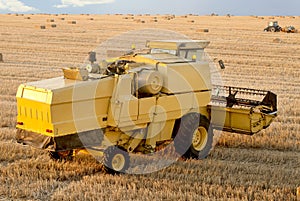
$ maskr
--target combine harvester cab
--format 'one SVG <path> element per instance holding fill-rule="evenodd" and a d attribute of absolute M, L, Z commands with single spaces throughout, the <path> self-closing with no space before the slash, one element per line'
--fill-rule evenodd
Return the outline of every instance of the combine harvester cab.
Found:
<path fill-rule="evenodd" d="M 251 135 L 267 128 L 276 116 L 277 109 L 276 102 L 276 95 L 271 92 L 266 91 L 233 87 L 212 86 L 211 79 L 209 61 L 204 58 L 204 49 L 208 46 L 209 41 L 200 40 L 196 41 L 186 40 L 173 41 L 168 39 L 163 41 L 149 41 L 146 45 L 149 49 L 147 53 L 131 53 L 102 62 L 106 66 L 95 65 L 95 55 L 90 55 L 91 64 L 86 69 L 70 68 L 63 69 L 64 76 L 20 85 L 17 94 L 17 106 L 18 110 L 17 125 L 17 142 L 49 151 L 52 158 L 57 159 L 66 159 L 86 150 L 104 154 L 104 164 L 108 172 L 124 172 L 128 169 L 130 162 L 130 153 L 152 153 L 170 145 L 174 146 L 176 152 L 182 157 L 201 159 L 207 157 L 213 146 L 213 129 Z"/>

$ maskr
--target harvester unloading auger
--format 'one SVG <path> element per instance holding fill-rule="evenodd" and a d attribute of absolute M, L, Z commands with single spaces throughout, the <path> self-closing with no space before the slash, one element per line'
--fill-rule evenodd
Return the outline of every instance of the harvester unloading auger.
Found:
<path fill-rule="evenodd" d="M 63 69 L 65 76 L 20 85 L 17 94 L 18 115 L 17 120 L 17 142 L 48 150 L 54 159 L 63 159 L 72 157 L 80 151 L 91 149 L 104 154 L 104 165 L 109 172 L 123 172 L 128 169 L 130 161 L 130 153 L 154 153 L 161 145 L 172 144 L 178 154 L 187 158 L 196 158 L 201 159 L 207 157 L 212 148 L 213 140 L 213 129 L 223 130 L 243 134 L 254 134 L 268 127 L 277 114 L 276 95 L 268 91 L 222 86 L 212 86 L 211 81 L 209 62 L 203 59 L 204 50 L 210 42 L 201 40 L 196 41 L 186 40 L 147 41 L 148 53 L 129 53 L 125 55 L 107 60 L 98 65 L 93 58 L 87 69 L 69 68 Z"/>

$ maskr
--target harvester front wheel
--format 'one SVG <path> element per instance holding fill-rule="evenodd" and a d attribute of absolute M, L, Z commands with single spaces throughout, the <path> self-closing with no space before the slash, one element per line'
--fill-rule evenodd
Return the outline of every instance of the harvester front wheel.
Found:
<path fill-rule="evenodd" d="M 211 127 L 210 128 L 210 123 L 208 119 L 204 116 L 199 114 L 193 113 L 185 116 L 180 120 L 180 125 L 177 132 L 176 137 L 174 140 L 174 144 L 176 152 L 186 158 L 202 159 L 206 158 L 209 154 L 212 148 L 213 140 L 213 131 Z"/>
<path fill-rule="evenodd" d="M 189 152 L 190 158 L 195 158 L 202 159 L 206 158 L 209 154 L 212 148 L 213 140 L 213 131 L 211 127 L 210 126 L 210 122 L 205 117 L 201 117 L 200 119 L 200 123 L 198 128 L 194 130 L 193 135 L 192 143 Z"/>
<path fill-rule="evenodd" d="M 123 173 L 128 169 L 130 162 L 130 158 L 129 153 L 120 147 L 114 146 L 109 146 L 104 152 L 104 161 L 105 171 L 111 174 L 114 174 Z"/>

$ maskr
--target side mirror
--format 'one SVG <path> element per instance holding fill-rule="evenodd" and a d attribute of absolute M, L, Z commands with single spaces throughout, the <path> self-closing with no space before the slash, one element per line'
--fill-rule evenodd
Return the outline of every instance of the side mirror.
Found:
<path fill-rule="evenodd" d="M 223 61 L 221 60 L 218 61 L 218 62 L 221 69 L 225 69 L 225 66 Z"/>

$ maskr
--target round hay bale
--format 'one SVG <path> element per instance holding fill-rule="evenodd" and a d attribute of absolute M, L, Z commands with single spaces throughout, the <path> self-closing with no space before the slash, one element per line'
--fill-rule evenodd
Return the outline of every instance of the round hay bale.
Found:
<path fill-rule="evenodd" d="M 3 55 L 4 54 L 0 53 L 0 62 L 4 62 L 3 59 Z"/>
<path fill-rule="evenodd" d="M 41 24 L 40 29 L 46 29 L 46 26 L 42 25 Z"/>
<path fill-rule="evenodd" d="M 56 20 L 52 19 L 48 19 L 45 21 L 50 22 L 54 22 Z"/>
<path fill-rule="evenodd" d="M 77 22 L 75 21 L 69 21 L 68 24 L 77 24 Z"/>
<path fill-rule="evenodd" d="M 280 38 L 276 38 L 272 40 L 274 41 L 272 42 L 277 43 L 282 43 L 283 42 Z"/>
<path fill-rule="evenodd" d="M 55 24 L 51 24 L 52 29 L 53 28 L 56 28 L 58 26 Z"/>
<path fill-rule="evenodd" d="M 201 32 L 208 33 L 209 31 L 209 29 L 197 29 L 196 32 Z"/>

